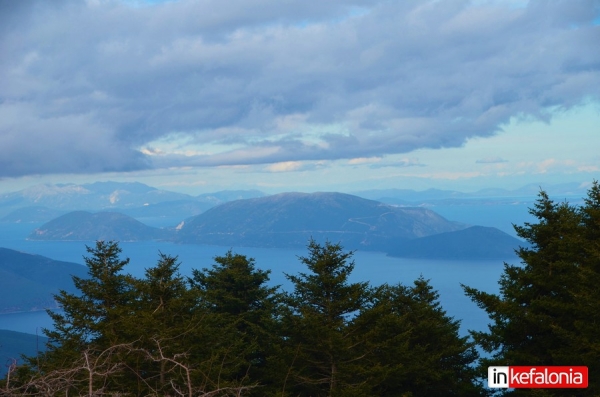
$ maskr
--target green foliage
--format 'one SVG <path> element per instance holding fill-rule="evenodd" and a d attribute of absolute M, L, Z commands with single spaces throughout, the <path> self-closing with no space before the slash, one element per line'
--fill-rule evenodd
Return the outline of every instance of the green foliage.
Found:
<path fill-rule="evenodd" d="M 354 383 L 347 368 L 360 354 L 352 339 L 349 324 L 352 315 L 358 312 L 368 299 L 367 283 L 349 283 L 348 278 L 354 267 L 354 262 L 349 262 L 353 252 L 344 252 L 339 244 L 326 243 L 323 247 L 313 240 L 308 244 L 309 256 L 299 258 L 312 273 L 301 273 L 297 276 L 285 275 L 294 285 L 294 292 L 288 296 L 289 313 L 284 320 L 286 323 L 288 351 L 293 355 L 291 373 L 293 379 L 290 389 L 299 395 L 310 396 L 348 395 L 351 389 L 359 386 Z"/>
<path fill-rule="evenodd" d="M 468 338 L 459 336 L 459 321 L 447 316 L 444 310 L 440 306 L 438 293 L 422 278 L 418 278 L 412 287 L 382 285 L 376 292 L 373 306 L 363 310 L 354 323 L 368 329 L 364 335 L 369 368 L 368 376 L 372 385 L 372 395 L 385 396 L 413 395 L 418 396 L 473 396 L 482 394 L 481 388 L 475 381 L 476 374 L 473 365 L 478 356 Z"/>
<path fill-rule="evenodd" d="M 224 319 L 212 313 L 195 288 L 190 288 L 187 281 L 178 272 L 179 265 L 176 258 L 160 254 L 157 265 L 147 269 L 143 279 L 136 279 L 122 273 L 128 261 L 118 258 L 121 251 L 116 242 L 98 242 L 94 248 L 87 248 L 91 256 L 85 259 L 89 270 L 89 279 L 72 278 L 80 294 L 68 294 L 63 291 L 56 297 L 64 309 L 64 314 L 51 313 L 56 329 L 46 332 L 51 339 L 48 352 L 39 359 L 30 358 L 30 368 L 16 373 L 12 385 L 22 393 L 41 394 L 103 395 L 125 393 L 135 395 L 163 395 L 178 394 L 191 396 L 209 392 L 222 396 L 239 393 L 246 389 L 235 376 L 238 372 L 237 355 L 245 341 L 238 339 L 230 319 Z"/>
<path fill-rule="evenodd" d="M 537 218 L 537 223 L 526 223 L 522 226 L 515 226 L 518 235 L 529 243 L 530 247 L 519 248 L 518 254 L 522 261 L 521 265 L 506 265 L 500 280 L 500 295 L 490 294 L 465 286 L 466 294 L 488 313 L 492 321 L 488 332 L 473 332 L 474 338 L 492 357 L 482 361 L 482 370 L 489 365 L 585 365 L 589 367 L 590 387 L 583 391 L 578 391 L 576 395 L 597 395 L 600 391 L 600 339 L 597 331 L 600 324 L 600 228 L 600 187 L 595 181 L 582 206 L 573 206 L 566 203 L 554 203 L 543 190 L 530 213 Z M 550 390 L 545 395 L 574 395 L 570 390 Z M 527 394 L 525 390 L 515 390 L 513 394 Z"/>
<path fill-rule="evenodd" d="M 136 300 L 129 306 L 133 315 L 126 316 L 127 326 L 123 339 L 133 342 L 131 351 L 123 358 L 136 376 L 131 377 L 121 384 L 122 389 L 135 390 L 138 395 L 145 395 L 153 393 L 165 394 L 176 385 L 178 389 L 185 390 L 187 381 L 176 364 L 160 357 L 177 358 L 181 364 L 190 366 L 189 360 L 180 354 L 188 350 L 187 343 L 192 342 L 189 336 L 196 313 L 194 311 L 194 298 L 188 289 L 185 280 L 178 272 L 179 265 L 176 258 L 159 253 L 159 259 L 156 266 L 146 269 L 144 279 L 135 281 Z"/>
<path fill-rule="evenodd" d="M 220 329 L 214 331 L 222 335 L 229 331 L 228 357 L 229 377 L 241 384 L 252 384 L 259 383 L 263 386 L 255 391 L 256 395 L 263 395 L 274 382 L 272 375 L 273 371 L 269 365 L 276 363 L 277 342 L 275 314 L 277 309 L 277 287 L 268 287 L 269 271 L 256 269 L 254 259 L 228 251 L 225 255 L 214 258 L 215 263 L 211 269 L 193 270 L 190 284 L 198 292 L 200 301 L 220 324 Z M 248 394 L 253 395 L 251 390 Z"/>
<path fill-rule="evenodd" d="M 278 289 L 274 287 L 270 288 L 265 286 L 269 279 L 269 271 L 256 270 L 254 259 L 228 251 L 224 256 L 214 257 L 215 263 L 211 269 L 204 268 L 202 272 L 194 269 L 192 273 L 191 284 L 198 289 L 204 302 L 216 313 L 224 313 L 236 316 L 242 316 L 247 323 L 258 323 L 272 310 L 274 293 Z"/>
<path fill-rule="evenodd" d="M 130 260 L 121 260 L 119 257 L 121 250 L 116 242 L 98 241 L 94 247 L 85 247 L 90 256 L 84 258 L 88 271 L 88 278 L 72 277 L 79 294 L 73 294 L 62 291 L 54 297 L 64 312 L 47 311 L 54 322 L 54 330 L 43 330 L 49 339 L 48 350 L 40 361 L 45 371 L 60 368 L 79 359 L 81 350 L 92 349 L 101 351 L 121 342 L 125 329 L 123 322 L 126 313 L 125 309 L 134 297 L 134 285 L 133 278 L 121 272 Z"/>
<path fill-rule="evenodd" d="M 299 258 L 312 272 L 288 277 L 294 284 L 294 291 L 288 298 L 290 313 L 285 317 L 287 353 L 289 357 L 291 384 L 288 388 L 294 396 L 396 396 L 407 395 L 424 396 L 481 395 L 481 387 L 475 383 L 475 372 L 472 367 L 477 355 L 467 338 L 458 337 L 459 322 L 448 317 L 439 305 L 437 292 L 423 279 L 416 280 L 412 288 L 384 285 L 374 290 L 365 283 L 350 283 L 348 279 L 353 269 L 352 252 L 344 252 L 339 244 L 326 243 L 323 247 L 312 240 L 308 247 L 310 256 Z"/>
<path fill-rule="evenodd" d="M 120 260 L 121 250 L 116 242 L 100 242 L 88 250 L 88 279 L 73 277 L 78 294 L 59 293 L 57 299 L 65 311 L 61 314 L 52 313 L 56 329 L 45 331 L 50 338 L 49 350 L 12 371 L 2 386 L 8 395 L 116 395 L 155 396 L 161 395 L 210 396 L 415 396 L 478 395 L 481 390 L 474 380 L 472 364 L 477 357 L 467 339 L 458 336 L 458 321 L 448 317 L 439 304 L 437 292 L 422 278 L 411 287 L 385 285 L 374 289 L 367 282 L 351 283 L 349 279 L 354 268 L 353 252 L 345 252 L 339 244 L 309 242 L 307 256 L 299 258 L 309 271 L 287 276 L 294 286 L 293 292 L 278 294 L 278 287 L 268 287 L 269 272 L 257 269 L 253 259 L 230 252 L 215 258 L 212 267 L 193 271 L 190 279 L 180 275 L 177 258 L 160 253 L 156 265 L 145 270 L 144 278 L 138 279 L 124 273 L 128 260 Z"/>

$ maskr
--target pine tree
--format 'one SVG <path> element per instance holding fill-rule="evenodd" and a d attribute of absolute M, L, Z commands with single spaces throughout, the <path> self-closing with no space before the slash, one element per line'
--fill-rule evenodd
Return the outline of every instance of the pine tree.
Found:
<path fill-rule="evenodd" d="M 600 367 L 596 366 L 600 359 L 600 339 L 597 331 L 600 324 L 600 257 L 599 253 L 600 193 L 599 185 L 595 181 L 583 206 L 574 206 L 565 202 L 555 203 L 543 190 L 530 213 L 537 218 L 537 223 L 526 223 L 522 226 L 515 226 L 516 233 L 531 245 L 518 249 L 521 265 L 506 265 L 500 280 L 500 295 L 491 294 L 464 286 L 468 296 L 487 312 L 492 321 L 488 332 L 473 332 L 474 339 L 492 356 L 482 362 L 482 373 L 488 365 L 587 365 L 589 369 L 590 385 L 588 389 L 576 391 L 555 389 L 546 391 L 546 395 L 596 395 L 599 391 Z M 518 389 L 510 393 L 519 395 L 529 393 L 523 389 Z"/>
<path fill-rule="evenodd" d="M 46 333 L 52 337 L 48 352 L 38 358 L 31 358 L 28 365 L 18 369 L 10 386 L 6 385 L 8 395 L 187 395 L 240 395 L 248 389 L 230 375 L 229 366 L 244 343 L 228 322 L 211 312 L 199 297 L 198 290 L 189 287 L 187 282 L 178 272 L 177 258 L 161 254 L 156 266 L 146 269 L 145 279 L 135 279 L 121 273 L 128 261 L 119 259 L 120 248 L 113 242 L 98 242 L 95 248 L 87 248 L 92 257 L 86 258 L 90 279 L 73 278 L 80 294 L 68 294 L 61 292 L 57 299 L 63 306 L 64 314 L 52 313 L 57 328 Z"/>
<path fill-rule="evenodd" d="M 204 301 L 209 304 L 213 311 L 220 313 L 225 313 L 233 315 L 241 315 L 248 323 L 258 323 L 263 315 L 269 312 L 277 287 L 266 287 L 270 271 L 263 271 L 256 268 L 254 259 L 229 251 L 223 256 L 218 256 L 214 258 L 215 263 L 211 269 L 206 268 L 201 271 L 194 269 L 192 278 L 190 279 L 192 286 L 198 288 Z"/>
<path fill-rule="evenodd" d="M 120 260 L 121 249 L 115 241 L 98 241 L 94 247 L 85 247 L 90 256 L 84 258 L 88 271 L 89 278 L 73 277 L 73 283 L 80 293 L 74 294 L 61 291 L 55 297 L 63 312 L 47 311 L 54 322 L 54 330 L 43 330 L 49 338 L 48 350 L 39 358 L 30 359 L 30 363 L 38 366 L 41 371 L 48 371 L 69 368 L 81 359 L 82 352 L 89 354 L 99 353 L 124 342 L 122 337 L 126 332 L 127 310 L 134 298 L 134 278 L 122 272 L 130 259 Z"/>
<path fill-rule="evenodd" d="M 124 358 L 135 375 L 127 386 L 127 390 L 136 390 L 138 395 L 148 395 L 153 393 L 166 394 L 174 387 L 184 391 L 187 387 L 187 381 L 173 363 L 163 360 L 153 361 L 152 357 L 156 359 L 162 355 L 168 357 L 181 356 L 181 361 L 193 369 L 193 365 L 181 355 L 187 351 L 193 339 L 190 335 L 196 324 L 194 320 L 194 297 L 187 287 L 186 279 L 179 274 L 177 258 L 160 253 L 157 265 L 146 269 L 144 278 L 136 281 L 136 300 L 132 308 L 131 315 L 127 317 L 127 326 L 123 338 L 134 342 L 134 350 Z"/>
<path fill-rule="evenodd" d="M 447 316 L 439 302 L 439 296 L 424 278 L 418 278 L 410 288 L 400 284 L 393 286 L 385 284 L 377 289 L 373 306 L 362 310 L 354 323 L 367 330 L 363 335 L 365 339 L 365 356 L 369 363 L 366 381 L 370 388 L 371 395 L 384 396 L 471 396 L 482 395 L 482 389 L 476 380 L 476 373 L 473 366 L 478 356 L 472 344 L 467 337 L 459 337 L 459 321 Z"/>
<path fill-rule="evenodd" d="M 308 245 L 309 256 L 299 258 L 311 272 L 285 276 L 294 284 L 294 291 L 288 296 L 289 314 L 284 318 L 291 379 L 287 381 L 289 385 L 288 389 L 295 395 L 304 396 L 326 396 L 361 395 L 363 392 L 353 373 L 360 359 L 360 350 L 351 337 L 354 330 L 350 325 L 352 319 L 369 299 L 368 283 L 349 283 L 348 279 L 354 267 L 353 252 L 344 252 L 340 245 L 327 242 L 322 246 L 313 240 Z"/>
<path fill-rule="evenodd" d="M 77 349 L 87 345 L 92 342 L 100 348 L 109 346 L 118 341 L 121 328 L 122 314 L 121 310 L 133 300 L 133 291 L 134 279 L 130 276 L 122 273 L 125 266 L 129 263 L 129 259 L 121 260 L 119 256 L 121 251 L 117 243 L 112 241 L 107 242 L 98 241 L 94 247 L 85 247 L 90 256 L 83 258 L 88 269 L 89 278 L 82 278 L 73 276 L 73 282 L 79 293 L 73 295 L 62 290 L 55 298 L 63 313 L 48 311 L 54 322 L 54 330 L 44 330 L 51 343 L 49 347 L 50 351 L 72 349 Z"/>
<path fill-rule="evenodd" d="M 578 352 L 581 358 L 581 362 L 588 363 L 591 377 L 595 379 L 600 379 L 600 369 L 597 365 L 600 360 L 600 338 L 597 333 L 600 328 L 600 186 L 596 180 L 589 190 L 580 211 L 584 228 L 583 235 L 586 242 L 583 252 L 585 264 L 580 270 L 578 283 L 580 291 L 576 298 L 580 315 L 574 326 L 579 337 L 577 342 Z M 600 385 L 594 381 L 596 391 L 600 392 Z"/>
<path fill-rule="evenodd" d="M 198 292 L 200 302 L 218 323 L 217 333 L 221 335 L 222 344 L 227 353 L 228 375 L 220 374 L 222 379 L 229 375 L 231 382 L 261 386 L 247 394 L 264 396 L 273 385 L 272 371 L 268 365 L 276 362 L 275 352 L 277 340 L 275 318 L 277 307 L 277 287 L 267 287 L 270 271 L 264 271 L 256 268 L 254 259 L 229 251 L 223 256 L 214 257 L 215 262 L 211 269 L 205 268 L 201 271 L 194 269 L 190 281 L 192 288 Z"/>

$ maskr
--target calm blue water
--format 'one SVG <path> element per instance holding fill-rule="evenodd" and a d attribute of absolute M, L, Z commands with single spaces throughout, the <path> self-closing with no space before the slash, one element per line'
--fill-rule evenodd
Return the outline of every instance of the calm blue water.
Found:
<path fill-rule="evenodd" d="M 350 281 L 368 281 L 373 285 L 402 283 L 408 285 L 421 275 L 430 281 L 431 285 L 439 292 L 443 308 L 452 316 L 461 320 L 461 333 L 466 334 L 468 329 L 484 330 L 488 320 L 484 312 L 464 296 L 460 283 L 489 292 L 498 292 L 497 282 L 503 269 L 503 260 L 485 261 L 445 261 L 392 258 L 380 253 L 357 251 L 354 256 L 355 268 Z M 153 266 L 157 262 L 159 252 L 179 257 L 181 263 L 180 272 L 185 275 L 191 274 L 191 269 L 211 267 L 215 256 L 224 255 L 230 248 L 235 252 L 255 259 L 257 268 L 271 270 L 271 283 L 288 290 L 291 286 L 283 273 L 294 274 L 307 271 L 296 256 L 307 255 L 305 250 L 181 245 L 159 242 L 139 242 L 137 243 L 121 243 L 123 257 L 129 257 L 131 261 L 127 271 L 135 276 L 143 276 L 145 268 Z M 83 264 L 86 242 L 62 242 L 28 241 L 24 238 L 38 225 L 10 224 L 0 224 L 0 246 L 30 253 L 43 255 L 51 258 Z M 0 329 L 7 329 L 35 334 L 42 327 L 52 327 L 51 321 L 45 312 L 35 312 L 0 315 Z M 509 258 L 509 262 L 516 263 L 516 258 Z M 86 244 L 93 245 L 94 241 Z"/>

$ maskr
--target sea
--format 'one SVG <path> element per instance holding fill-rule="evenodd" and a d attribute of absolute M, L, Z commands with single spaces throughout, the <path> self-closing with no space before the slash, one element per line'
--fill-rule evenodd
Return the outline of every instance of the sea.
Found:
<path fill-rule="evenodd" d="M 400 284 L 410 286 L 418 277 L 424 277 L 439 294 L 439 301 L 447 314 L 460 322 L 460 333 L 467 336 L 470 331 L 485 331 L 489 322 L 487 314 L 465 295 L 461 284 L 491 293 L 499 293 L 498 281 L 504 269 L 504 263 L 518 264 L 520 260 L 516 256 L 491 260 L 432 260 L 389 257 L 385 253 L 356 250 L 353 255 L 355 267 L 349 282 L 367 281 L 374 286 L 386 283 L 391 285 Z M 122 257 L 131 259 L 125 272 L 142 278 L 146 269 L 155 265 L 160 253 L 178 257 L 181 275 L 191 275 L 193 269 L 212 268 L 214 258 L 231 251 L 254 259 L 256 268 L 270 271 L 270 285 L 289 291 L 293 288 L 286 276 L 308 271 L 298 258 L 308 254 L 305 249 L 287 249 L 185 245 L 166 242 L 145 241 L 141 242 L 121 242 Z M 0 223 L 0 246 L 28 253 L 42 255 L 53 259 L 83 264 L 87 246 L 93 246 L 95 241 L 38 241 L 26 239 L 30 232 L 41 225 Z M 474 224 L 493 226 L 510 233 L 513 223 L 521 223 L 529 220 L 525 205 L 499 208 L 465 208 L 451 207 L 434 209 L 448 219 Z M 53 328 L 52 320 L 45 311 L 0 314 L 0 329 L 4 329 L 41 335 L 43 328 Z M 176 221 L 165 219 L 144 219 L 144 223 L 154 226 L 166 226 Z"/>

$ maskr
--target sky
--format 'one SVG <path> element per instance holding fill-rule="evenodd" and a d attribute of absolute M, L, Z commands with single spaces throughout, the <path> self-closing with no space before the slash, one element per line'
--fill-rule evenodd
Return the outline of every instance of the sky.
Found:
<path fill-rule="evenodd" d="M 101 0 L 0 0 L 0 192 L 14 191 L 40 183 L 86 183 L 98 181 L 139 181 L 159 188 L 193 194 L 229 189 L 258 189 L 266 192 L 297 191 L 349 191 L 396 188 L 423 190 L 431 188 L 472 191 L 484 188 L 515 189 L 528 184 L 588 183 L 600 176 L 600 1 L 448 0 L 429 1 L 347 0 L 185 0 L 163 1 Z"/>

